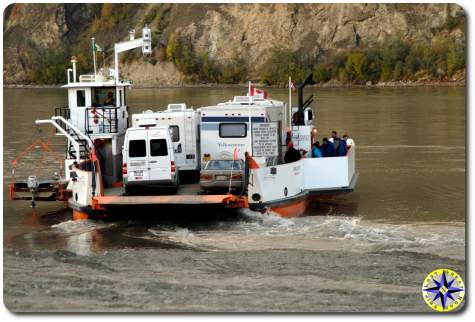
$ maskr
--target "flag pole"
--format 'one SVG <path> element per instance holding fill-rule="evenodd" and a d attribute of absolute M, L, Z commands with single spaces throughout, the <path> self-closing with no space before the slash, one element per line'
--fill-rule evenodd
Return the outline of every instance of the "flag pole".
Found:
<path fill-rule="evenodd" d="M 249 143 L 250 149 L 249 154 L 251 155 L 253 154 L 252 149 L 252 126 L 251 107 L 251 81 L 249 81 L 248 88 L 248 105 L 249 131 Z"/>
<path fill-rule="evenodd" d="M 237 158 L 237 147 L 235 147 L 233 151 L 233 158 L 231 170 L 230 176 L 229 185 L 228 193 L 231 193 L 232 179 L 233 174 L 234 162 Z"/>
<path fill-rule="evenodd" d="M 289 75 L 289 81 L 288 85 L 289 89 L 289 120 L 289 129 L 291 129 L 292 121 L 292 112 L 291 93 L 291 78 Z"/>
<path fill-rule="evenodd" d="M 93 57 L 94 74 L 95 77 L 96 75 L 96 54 L 95 43 L 95 39 L 93 36 L 91 39 L 92 43 Z"/>

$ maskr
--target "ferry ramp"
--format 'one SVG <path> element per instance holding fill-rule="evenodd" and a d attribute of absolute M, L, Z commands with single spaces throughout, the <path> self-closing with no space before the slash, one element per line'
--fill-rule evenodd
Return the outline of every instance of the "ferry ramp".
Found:
<path fill-rule="evenodd" d="M 93 208 L 98 210 L 121 206 L 155 206 L 159 205 L 178 206 L 208 206 L 212 205 L 221 206 L 226 206 L 230 208 L 240 208 L 248 206 L 244 198 L 229 194 L 200 194 L 200 189 L 199 184 L 184 184 L 179 186 L 176 194 L 170 195 L 143 195 L 131 196 L 125 195 L 123 187 L 115 187 L 106 189 L 103 196 L 97 196 L 93 198 Z"/>

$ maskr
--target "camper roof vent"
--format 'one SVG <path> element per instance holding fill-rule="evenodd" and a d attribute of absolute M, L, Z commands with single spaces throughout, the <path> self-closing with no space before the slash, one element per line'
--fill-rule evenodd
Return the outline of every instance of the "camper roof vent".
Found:
<path fill-rule="evenodd" d="M 234 103 L 245 104 L 243 103 L 248 104 L 249 102 L 249 97 L 247 96 L 234 96 L 233 103 Z M 251 100 L 252 102 L 252 99 Z"/>
<path fill-rule="evenodd" d="M 157 124 L 156 120 L 152 119 L 148 118 L 150 119 L 139 119 L 137 123 L 138 127 L 152 127 L 157 125 Z"/>
<path fill-rule="evenodd" d="M 186 109 L 186 104 L 184 103 L 177 103 L 173 104 L 168 104 L 168 110 L 171 111 L 185 111 Z"/>

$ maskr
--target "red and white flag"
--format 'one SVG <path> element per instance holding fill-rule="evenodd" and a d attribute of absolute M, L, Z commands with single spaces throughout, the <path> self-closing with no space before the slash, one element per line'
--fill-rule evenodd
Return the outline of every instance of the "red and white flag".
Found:
<path fill-rule="evenodd" d="M 294 92 L 295 90 L 295 86 L 293 82 L 291 81 L 289 81 L 289 88 L 293 90 Z"/>
<path fill-rule="evenodd" d="M 255 88 L 252 84 L 250 87 L 250 97 L 254 97 L 254 96 L 265 99 L 268 97 L 268 93 L 261 89 Z"/>

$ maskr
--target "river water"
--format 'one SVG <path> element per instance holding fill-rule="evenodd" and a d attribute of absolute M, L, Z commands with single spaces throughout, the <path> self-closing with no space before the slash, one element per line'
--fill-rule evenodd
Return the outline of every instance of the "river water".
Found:
<path fill-rule="evenodd" d="M 46 138 L 51 130 L 44 126 L 39 133 L 33 121 L 51 116 L 55 107 L 66 104 L 65 90 L 59 89 L 4 89 L 4 166 L 4 302 L 11 311 L 243 311 L 247 312 L 280 311 L 316 312 L 339 311 L 349 312 L 382 311 L 431 311 L 422 300 L 421 285 L 426 275 L 434 269 L 448 267 L 465 276 L 465 88 L 386 88 L 314 89 L 305 91 L 316 96 L 314 107 L 319 133 L 330 135 L 331 130 L 349 134 L 357 143 L 356 162 L 360 176 L 355 192 L 329 200 L 313 203 L 303 218 L 283 219 L 272 214 L 260 214 L 247 211 L 202 217 L 196 213 L 187 221 L 162 218 L 160 213 L 145 214 L 148 220 L 129 218 L 118 221 L 71 221 L 71 213 L 59 203 L 42 203 L 33 211 L 27 202 L 7 201 L 6 187 L 11 177 L 11 161 L 38 136 Z M 214 104 L 244 93 L 244 88 L 176 88 L 170 89 L 133 89 L 127 95 L 131 112 L 162 109 L 170 102 L 184 102 L 195 107 Z M 55 136 L 51 142 L 52 153 L 42 154 L 35 148 L 18 163 L 16 178 L 40 171 L 43 176 L 51 175 L 57 167 L 55 156 L 64 152 L 64 139 Z M 269 89 L 272 98 L 288 100 L 286 89 Z"/>

